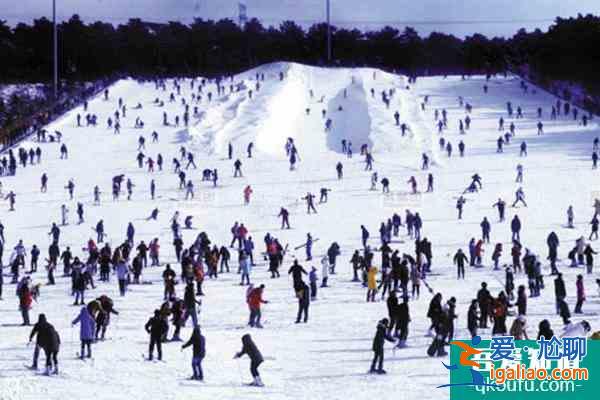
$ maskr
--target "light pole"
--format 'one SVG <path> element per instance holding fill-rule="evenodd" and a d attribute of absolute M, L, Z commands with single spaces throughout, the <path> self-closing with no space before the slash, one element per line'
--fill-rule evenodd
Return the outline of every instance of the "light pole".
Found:
<path fill-rule="evenodd" d="M 54 99 L 57 100 L 58 98 L 58 61 L 57 52 L 58 54 L 57 47 L 57 35 L 56 12 L 56 0 L 53 0 L 52 7 L 53 5 L 53 73 L 54 95 Z"/>
<path fill-rule="evenodd" d="M 326 6 L 327 28 L 327 59 L 330 64 L 332 59 L 331 37 L 331 23 L 330 18 L 331 14 L 330 7 L 330 0 L 326 0 Z"/>

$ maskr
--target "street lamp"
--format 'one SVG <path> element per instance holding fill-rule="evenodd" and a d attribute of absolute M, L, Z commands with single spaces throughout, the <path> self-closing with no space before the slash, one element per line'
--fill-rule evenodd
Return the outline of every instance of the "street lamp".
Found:
<path fill-rule="evenodd" d="M 54 99 L 57 100 L 58 98 L 58 73 L 57 40 L 57 35 L 56 12 L 56 0 L 53 0 L 52 4 L 53 10 L 53 71 L 54 93 Z"/>
<path fill-rule="evenodd" d="M 327 27 L 327 59 L 330 64 L 332 59 L 331 37 L 331 25 L 330 18 L 331 14 L 330 9 L 330 0 L 326 0 L 326 5 Z"/>

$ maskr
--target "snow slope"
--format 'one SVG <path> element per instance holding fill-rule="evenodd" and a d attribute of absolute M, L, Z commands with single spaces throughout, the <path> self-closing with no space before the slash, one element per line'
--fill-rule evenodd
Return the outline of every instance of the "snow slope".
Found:
<path fill-rule="evenodd" d="M 3 192 L 17 192 L 16 213 L 3 204 L 0 219 L 6 228 L 5 262 L 17 240 L 23 239 L 28 249 L 35 243 L 46 253 L 50 223 L 60 221 L 60 204 L 69 205 L 72 223 L 77 200 L 85 203 L 86 223 L 62 228 L 61 249 L 69 245 L 77 256 L 93 232 L 89 229 L 102 217 L 112 247 L 122 242 L 128 221 L 136 226 L 136 241 L 160 238 L 162 262 L 175 263 L 168 222 L 175 211 L 194 216 L 195 231 L 183 231 L 186 245 L 203 229 L 217 245 L 229 243 L 231 224 L 243 221 L 261 252 L 263 235 L 269 232 L 292 247 L 303 243 L 307 232 L 320 239 L 313 252 L 320 256 L 334 240 L 342 246 L 338 275 L 330 277 L 331 288 L 319 292 L 319 300 L 311 304 L 309 325 L 295 325 L 296 302 L 289 278 L 271 280 L 260 255 L 251 281 L 266 284 L 265 329 L 251 332 L 266 359 L 260 371 L 267 388 L 258 389 L 240 385 L 250 380 L 247 359 L 233 360 L 247 321 L 245 289 L 238 285 L 239 276 L 233 272 L 206 283 L 200 320 L 208 344 L 204 368 L 206 383 L 189 382 L 191 351 L 180 352 L 177 342 L 163 345 L 165 363 L 143 362 L 148 338 L 142 326 L 162 301 L 161 267 L 145 269 L 143 278 L 154 285 L 131 286 L 126 298 L 119 297 L 115 279 L 85 294 L 89 296 L 110 295 L 121 314 L 112 320 L 107 341 L 94 346 L 95 361 L 77 361 L 78 331 L 69 325 L 79 308 L 71 306 L 70 279 L 59 277 L 57 286 L 43 286 L 41 300 L 33 306 L 32 321 L 43 311 L 62 335 L 59 378 L 38 377 L 22 367 L 31 362 L 32 346 L 26 347 L 29 329 L 22 328 L 13 286 L 5 284 L 0 310 L 0 399 L 131 398 L 191 399 L 200 396 L 213 399 L 255 398 L 268 399 L 311 398 L 322 399 L 448 398 L 448 392 L 433 388 L 449 380 L 439 360 L 427 357 L 425 350 L 431 339 L 424 336 L 429 324 L 425 316 L 430 297 L 424 288 L 420 299 L 410 302 L 412 320 L 407 348 L 386 354 L 387 377 L 367 375 L 376 323 L 387 314 L 385 302 L 365 304 L 365 289 L 351 281 L 350 256 L 360 245 L 360 224 L 371 231 L 371 244 L 376 246 L 380 222 L 407 209 L 419 211 L 424 219 L 424 234 L 433 244 L 433 276 L 428 279 L 433 288 L 458 299 L 457 337 L 466 337 L 466 309 L 484 279 L 495 296 L 503 287 L 504 273 L 490 270 L 493 243 L 504 243 L 503 263 L 509 263 L 510 222 L 499 223 L 492 205 L 499 196 L 512 203 L 516 164 L 523 163 L 528 208 L 507 209 L 508 222 L 517 213 L 523 222 L 522 239 L 526 246 L 545 258 L 547 234 L 554 229 L 562 240 L 559 255 L 564 260 L 576 238 L 587 233 L 592 201 L 599 189 L 590 160 L 592 139 L 600 132 L 595 122 L 585 129 L 568 118 L 553 122 L 547 119 L 554 97 L 541 91 L 522 95 L 517 77 L 493 78 L 488 95 L 483 93 L 484 78 L 422 78 L 407 91 L 405 78 L 369 69 L 323 69 L 279 62 L 249 71 L 233 79 L 247 89 L 197 104 L 202 114 L 187 127 L 162 127 L 162 111 L 182 115 L 181 96 L 191 101 L 190 81 L 182 81 L 182 93 L 173 104 L 168 102 L 172 81 L 165 92 L 155 90 L 154 84 L 125 80 L 112 85 L 108 102 L 99 97 L 90 102 L 90 111 L 98 115 L 98 128 L 76 128 L 77 108 L 46 128 L 61 131 L 69 149 L 69 160 L 59 160 L 59 144 L 43 143 L 43 164 L 18 170 L 16 177 L 2 178 Z M 467 280 L 456 283 L 451 257 L 459 246 L 466 250 L 469 238 L 480 236 L 479 222 L 486 215 L 492 223 L 492 244 L 485 247 L 485 268 L 467 270 Z M 186 171 L 197 187 L 196 199 L 186 202 L 170 163 L 182 144 L 195 153 L 198 170 Z M 525 118 L 517 121 L 517 138 L 500 154 L 495 153 L 498 117 L 505 116 L 505 102 L 523 106 Z M 561 324 L 555 313 L 551 277 L 541 297 L 529 301 L 529 334 L 534 336 L 539 320 L 549 318 L 557 332 Z M 374 170 L 391 180 L 391 195 L 369 190 L 370 175 L 357 151 L 362 143 L 373 145 Z M 165 160 L 165 171 L 150 173 L 136 166 L 137 140 L 141 133 L 148 139 L 145 154 L 154 158 L 161 152 Z M 453 144 L 456 154 L 449 158 L 438 150 L 433 109 L 448 109 L 449 128 L 443 135 Z M 427 173 L 419 168 L 423 152 L 432 155 L 435 192 L 410 195 L 407 181 L 413 174 L 424 191 Z M 110 199 L 111 178 L 123 172 L 136 184 L 132 201 Z M 456 221 L 455 200 L 477 171 L 483 178 L 483 191 L 468 195 L 463 220 Z M 318 205 L 318 215 L 306 215 L 301 197 L 322 187 L 332 188 L 328 204 Z M 585 278 L 588 300 L 583 308 L 595 331 L 600 325 L 594 276 Z M 105 127 L 106 118 L 115 111 L 120 97 L 129 105 L 120 136 Z M 458 134 L 458 119 L 466 116 L 458 104 L 458 95 L 473 105 L 472 127 L 464 137 Z M 296 171 L 289 171 L 283 144 L 292 136 L 302 157 Z M 232 162 L 226 159 L 229 141 L 243 164 L 244 178 L 234 179 Z M 201 169 L 217 168 L 221 177 L 218 188 L 200 180 Z M 280 206 L 290 209 L 292 230 L 280 231 L 277 215 Z M 576 271 L 564 267 L 569 303 L 574 304 Z M 305 267 L 320 266 L 318 259 L 306 263 L 301 249 L 286 256 L 284 268 L 297 256 Z M 402 139 L 392 116 L 397 109 L 411 133 Z M 537 136 L 535 109 L 544 107 L 545 136 Z M 351 160 L 341 154 L 341 138 L 352 139 L 355 153 Z M 414 243 L 404 235 L 392 246 L 410 254 L 414 251 Z M 569 204 L 574 205 L 576 229 L 564 229 Z M 389 109 L 379 100 L 381 90 L 396 89 Z M 64 187 L 71 177 L 76 182 L 75 201 L 69 201 Z M 92 206 L 92 189 L 98 184 L 103 192 L 101 206 Z M 39 178 L 44 171 L 49 175 L 48 193 L 39 193 Z M 242 191 L 247 184 L 255 190 L 250 204 L 244 207 Z M 529 146 L 529 157 L 520 159 L 517 144 L 525 139 Z M 333 120 L 332 131 L 325 133 L 322 109 Z M 156 179 L 157 200 L 149 199 L 149 180 Z M 462 139 L 466 145 L 466 158 L 457 157 L 457 143 Z M 344 180 L 336 180 L 335 163 L 344 163 Z M 248 143 L 255 143 L 255 156 L 248 160 L 244 152 Z M 155 206 L 160 210 L 158 221 L 144 221 Z M 255 91 L 255 73 L 266 74 L 259 91 Z M 146 122 L 144 131 L 132 128 L 137 115 Z M 152 130 L 159 131 L 160 143 L 149 143 Z M 165 101 L 164 110 L 151 103 L 157 96 Z M 431 99 L 424 112 L 419 108 L 425 94 Z M 45 282 L 44 271 L 34 274 L 35 282 Z M 189 325 L 181 331 L 184 339 L 192 332 Z M 526 284 L 526 278 L 519 274 L 516 284 Z M 204 89 L 216 92 L 214 83 Z M 132 109 L 139 101 L 144 109 Z M 28 141 L 23 147 L 39 145 Z"/>

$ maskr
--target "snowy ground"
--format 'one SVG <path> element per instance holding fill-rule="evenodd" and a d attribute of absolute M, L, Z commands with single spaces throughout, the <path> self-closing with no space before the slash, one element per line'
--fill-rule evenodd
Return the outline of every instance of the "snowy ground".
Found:
<path fill-rule="evenodd" d="M 162 261 L 175 264 L 168 221 L 175 211 L 193 215 L 197 230 L 183 232 L 187 244 L 203 229 L 217 244 L 230 243 L 229 227 L 237 220 L 246 224 L 260 252 L 267 231 L 292 247 L 303 243 L 307 231 L 319 239 L 313 251 L 322 255 L 333 240 L 343 248 L 337 275 L 330 277 L 331 288 L 319 292 L 319 300 L 311 304 L 310 324 L 294 325 L 297 303 L 288 277 L 271 280 L 261 259 L 251 280 L 266 284 L 265 329 L 251 331 L 266 360 L 260 370 L 267 387 L 258 389 L 240 385 L 250 380 L 247 359 L 234 360 L 247 319 L 244 290 L 233 272 L 206 283 L 200 322 L 207 340 L 206 383 L 189 382 L 191 351 L 180 352 L 178 343 L 163 346 L 165 364 L 142 361 L 148 338 L 142 326 L 162 301 L 161 268 L 147 269 L 143 277 L 155 285 L 131 286 L 127 297 L 119 298 L 115 280 L 85 294 L 90 298 L 104 293 L 114 298 L 121 315 L 112 320 L 107 341 L 94 346 L 94 362 L 74 359 L 79 348 L 78 330 L 69 326 L 78 311 L 69 295 L 70 279 L 60 277 L 56 286 L 42 288 L 42 298 L 32 309 L 32 321 L 43 311 L 62 336 L 59 378 L 37 377 L 23 367 L 31 362 L 32 347 L 26 347 L 29 329 L 21 327 L 14 286 L 5 284 L 4 299 L 0 304 L 0 399 L 135 398 L 187 399 L 197 396 L 214 399 L 254 398 L 277 399 L 310 397 L 320 399 L 448 398 L 448 392 L 434 387 L 449 381 L 441 362 L 426 355 L 428 321 L 424 318 L 431 296 L 424 290 L 420 299 L 412 302 L 408 348 L 386 354 L 387 377 L 367 375 L 376 322 L 387 314 L 385 302 L 365 304 L 365 289 L 351 281 L 350 256 L 360 245 L 360 223 L 367 226 L 375 243 L 380 222 L 408 208 L 421 212 L 425 235 L 433 244 L 433 275 L 428 283 L 446 299 L 455 295 L 458 301 L 458 337 L 466 337 L 466 310 L 482 280 L 488 281 L 493 296 L 501 290 L 504 274 L 489 268 L 494 241 L 504 243 L 503 263 L 510 262 L 510 220 L 516 212 L 523 222 L 522 239 L 526 247 L 546 258 L 546 234 L 555 229 L 561 241 L 559 256 L 564 260 L 575 239 L 588 231 L 597 172 L 591 169 L 591 144 L 599 129 L 595 123 L 584 129 L 571 120 L 548 121 L 550 106 L 556 99 L 541 91 L 522 95 L 517 78 L 493 78 L 487 96 L 482 89 L 484 78 L 424 78 L 407 90 L 405 78 L 369 69 L 322 69 L 282 63 L 258 68 L 267 78 L 249 100 L 246 90 L 198 105 L 203 114 L 186 129 L 161 125 L 163 109 L 171 119 L 184 113 L 180 101 L 168 103 L 168 92 L 156 91 L 154 85 L 125 80 L 111 86 L 109 102 L 100 97 L 90 102 L 90 111 L 98 115 L 98 128 L 77 128 L 75 116 L 83 110 L 73 110 L 47 129 L 61 131 L 69 148 L 69 160 L 59 160 L 58 144 L 42 144 L 43 164 L 18 170 L 17 177 L 3 178 L 4 192 L 17 192 L 16 213 L 3 204 L 0 219 L 6 228 L 5 261 L 19 238 L 30 249 L 35 242 L 46 253 L 50 223 L 60 221 L 60 204 L 67 203 L 73 216 L 77 200 L 85 203 L 86 223 L 62 228 L 61 249 L 70 245 L 76 256 L 93 233 L 90 229 L 102 217 L 112 246 L 122 242 L 128 221 L 136 226 L 136 241 L 160 237 Z M 492 244 L 486 247 L 485 268 L 467 271 L 467 280 L 456 283 L 451 257 L 459 246 L 466 250 L 469 238 L 480 236 L 479 223 L 485 215 L 492 221 Z M 195 153 L 198 170 L 188 172 L 197 186 L 196 200 L 185 201 L 169 162 L 182 144 Z M 500 155 L 495 153 L 498 117 L 505 116 L 506 101 L 522 106 L 526 118 L 516 121 L 517 137 Z M 556 331 L 562 325 L 555 314 L 551 277 L 541 297 L 529 301 L 528 332 L 535 336 L 539 320 L 549 317 Z M 508 209 L 506 223 L 498 223 L 493 203 L 499 196 L 513 203 L 515 168 L 520 161 L 525 167 L 524 187 L 529 208 Z M 391 179 L 391 196 L 368 190 L 370 177 L 357 150 L 362 142 L 373 146 L 376 172 Z M 163 153 L 166 171 L 151 174 L 136 167 L 137 139 L 141 133 L 147 138 L 147 156 Z M 427 174 L 419 169 L 423 151 L 431 155 L 436 185 L 434 194 L 409 195 L 408 178 L 413 174 L 424 191 Z M 433 116 L 434 108 L 449 110 L 449 128 L 444 134 L 456 150 L 451 159 L 439 152 Z M 483 178 L 484 191 L 468 197 L 462 222 L 456 220 L 455 199 L 477 171 Z M 110 199 L 111 177 L 124 172 L 136 184 L 132 201 Z M 322 186 L 332 189 L 328 203 L 317 207 L 319 214 L 307 216 L 301 198 L 308 191 L 317 192 Z M 588 296 L 584 309 L 595 331 L 600 325 L 594 275 L 585 279 Z M 119 96 L 129 105 L 120 136 L 105 128 L 106 118 L 116 110 Z M 474 105 L 471 130 L 463 137 L 458 134 L 458 118 L 465 118 L 457 96 Z M 297 171 L 289 171 L 283 145 L 288 137 L 294 137 L 301 159 Z M 232 179 L 233 163 L 225 158 L 229 140 L 243 163 L 244 178 Z M 199 181 L 202 168 L 218 168 L 221 180 L 218 189 Z M 290 209 L 292 230 L 281 232 L 276 215 L 282 205 Z M 576 271 L 564 267 L 569 303 L 574 305 Z M 392 116 L 396 109 L 412 130 L 402 139 Z M 545 136 L 537 136 L 535 109 L 544 107 Z M 348 160 L 340 151 L 341 138 L 352 139 L 355 156 Z M 577 229 L 565 229 L 567 208 L 573 204 Z M 249 183 L 255 191 L 250 206 L 243 206 L 242 189 Z M 380 100 L 380 91 L 396 88 L 389 110 Z M 73 177 L 76 184 L 76 201 L 69 201 L 64 185 Z M 97 183 L 103 192 L 102 206 L 92 206 L 92 190 Z M 392 243 L 403 252 L 413 253 L 415 244 L 403 235 L 404 243 Z M 39 193 L 39 178 L 44 171 L 50 177 L 48 193 Z M 321 109 L 333 119 L 333 130 L 324 134 Z M 235 77 L 253 89 L 255 70 Z M 527 140 L 530 156 L 519 159 L 518 142 Z M 156 178 L 158 200 L 150 201 L 149 182 Z M 335 162 L 344 163 L 344 180 L 336 180 Z M 161 209 L 157 222 L 144 221 L 154 207 Z M 244 158 L 247 143 L 255 142 L 254 159 Z M 145 120 L 146 130 L 132 129 L 136 115 Z M 458 158 L 457 145 L 461 138 L 466 144 L 466 157 Z M 182 83 L 182 96 L 191 101 L 188 81 Z M 158 130 L 161 142 L 151 145 L 150 132 Z M 284 270 L 296 255 L 304 262 L 302 251 L 285 258 Z M 166 100 L 162 110 L 151 103 L 156 97 Z M 430 98 L 426 111 L 419 110 L 424 94 Z M 33 277 L 36 282 L 46 282 L 43 270 Z M 187 338 L 192 331 L 188 325 L 181 336 Z M 280 71 L 287 73 L 284 82 L 277 79 Z M 520 274 L 516 285 L 527 283 Z M 139 101 L 143 110 L 132 109 Z"/>

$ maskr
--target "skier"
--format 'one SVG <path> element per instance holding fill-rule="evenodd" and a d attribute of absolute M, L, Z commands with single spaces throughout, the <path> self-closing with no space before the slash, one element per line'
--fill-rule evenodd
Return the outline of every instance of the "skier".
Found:
<path fill-rule="evenodd" d="M 253 378 L 253 382 L 249 385 L 262 387 L 264 385 L 259 374 L 258 369 L 259 365 L 264 361 L 263 357 L 249 334 L 242 335 L 242 344 L 243 346 L 240 352 L 236 353 L 235 358 L 239 358 L 245 354 L 247 354 L 251 361 L 250 367 L 250 371 Z"/>
<path fill-rule="evenodd" d="M 308 286 L 302 281 L 300 288 L 296 291 L 296 295 L 298 299 L 298 309 L 297 318 L 295 323 L 300 323 L 303 315 L 303 322 L 307 324 L 308 318 L 308 314 L 310 302 L 310 291 Z"/>
<path fill-rule="evenodd" d="M 241 162 L 238 158 L 234 163 L 234 178 L 237 177 L 242 177 L 241 165 L 243 164 Z"/>
<path fill-rule="evenodd" d="M 78 224 L 82 224 L 84 221 L 84 217 L 83 219 L 84 213 L 83 204 L 80 202 L 78 202 L 76 211 L 78 216 Z"/>
<path fill-rule="evenodd" d="M 196 380 L 203 381 L 203 373 L 201 363 L 204 358 L 206 353 L 205 348 L 205 337 L 201 334 L 200 327 L 196 326 L 193 330 L 192 334 L 190 338 L 186 343 L 181 346 L 182 350 L 192 345 L 193 350 L 192 365 L 193 373 L 192 380 Z"/>
<path fill-rule="evenodd" d="M 481 288 L 477 294 L 477 301 L 479 306 L 480 314 L 480 323 L 479 328 L 483 329 L 487 329 L 487 324 L 492 301 L 493 300 L 491 295 L 487 288 L 487 283 L 482 281 Z"/>
<path fill-rule="evenodd" d="M 599 221 L 597 217 L 598 216 L 594 216 L 590 223 L 591 227 L 591 232 L 589 236 L 588 240 L 597 240 L 598 238 L 598 230 L 600 222 Z"/>
<path fill-rule="evenodd" d="M 457 279 L 461 279 L 461 276 L 464 281 L 465 271 L 464 269 L 465 263 L 469 261 L 463 252 L 462 249 L 458 249 L 457 253 L 455 255 L 453 260 L 455 265 L 457 266 Z"/>
<path fill-rule="evenodd" d="M 29 336 L 29 344 L 36 335 L 36 342 L 33 359 L 33 363 L 30 369 L 37 370 L 37 364 L 40 347 L 45 352 L 46 360 L 45 375 L 50 375 L 50 370 L 53 363 L 54 365 L 53 374 L 58 374 L 58 362 L 57 357 L 60 346 L 60 338 L 58 333 L 53 326 L 47 322 L 45 314 L 41 313 L 38 317 L 38 321 L 34 326 Z"/>
<path fill-rule="evenodd" d="M 73 179 L 70 179 L 68 182 L 67 186 L 65 186 L 65 189 L 67 189 L 70 197 L 70 200 L 73 200 L 73 196 L 74 190 L 75 185 Z"/>
<path fill-rule="evenodd" d="M 581 314 L 582 312 L 582 306 L 584 301 L 586 300 L 583 279 L 583 277 L 581 274 L 577 275 L 576 286 L 577 301 L 574 309 L 574 313 L 577 314 Z"/>
<path fill-rule="evenodd" d="M 512 240 L 515 241 L 515 240 L 520 242 L 520 237 L 521 223 L 519 218 L 516 214 L 511 222 Z"/>
<path fill-rule="evenodd" d="M 100 193 L 101 193 L 98 186 L 95 186 L 94 189 L 93 193 L 94 201 L 94 205 L 100 205 Z"/>
<path fill-rule="evenodd" d="M 328 192 L 332 189 L 322 188 L 320 190 L 320 195 L 319 204 L 326 203 L 328 199 Z"/>
<path fill-rule="evenodd" d="M 311 214 L 311 210 L 315 213 L 317 213 L 316 208 L 315 210 L 314 203 L 315 195 L 309 192 L 307 192 L 306 196 L 301 199 L 304 200 L 305 200 L 307 204 L 307 213 L 310 214 Z"/>
<path fill-rule="evenodd" d="M 458 211 L 458 219 L 461 220 L 462 218 L 463 207 L 466 202 L 466 200 L 462 195 L 457 199 L 456 206 L 456 207 Z"/>
<path fill-rule="evenodd" d="M 47 190 L 47 186 L 48 178 L 46 174 L 47 173 L 43 173 L 41 177 L 41 187 L 40 191 L 43 193 L 45 193 Z"/>
<path fill-rule="evenodd" d="M 134 185 L 135 186 L 132 182 L 131 179 L 128 178 L 126 184 L 127 194 L 128 192 L 127 200 L 131 200 L 131 198 Z"/>
<path fill-rule="evenodd" d="M 16 194 L 12 191 L 11 191 L 6 195 L 5 199 L 8 200 L 9 200 L 9 211 L 15 211 L 15 208 L 14 208 L 16 200 Z"/>
<path fill-rule="evenodd" d="M 72 325 L 80 324 L 80 333 L 81 349 L 78 357 L 83 361 L 84 357 L 90 358 L 92 357 L 91 346 L 94 340 L 95 336 L 96 323 L 93 317 L 86 306 L 82 306 L 79 315 L 72 321 Z M 87 357 L 84 353 L 87 347 Z"/>
<path fill-rule="evenodd" d="M 193 200 L 194 196 L 194 185 L 192 181 L 190 180 L 187 181 L 186 187 L 185 200 L 187 200 L 191 197 Z"/>
<path fill-rule="evenodd" d="M 194 155 L 190 152 L 187 153 L 187 158 L 188 162 L 185 169 L 187 170 L 190 166 L 190 165 L 193 166 L 194 169 L 197 169 L 197 167 L 194 161 Z"/>
<path fill-rule="evenodd" d="M 63 226 L 68 225 L 68 215 L 69 211 L 65 204 L 61 205 L 61 221 Z"/>
<path fill-rule="evenodd" d="M 386 317 L 378 322 L 377 327 L 376 333 L 373 342 L 372 348 L 374 355 L 369 373 L 385 374 L 387 372 L 383 369 L 384 357 L 384 346 L 385 340 L 394 343 L 395 339 L 388 334 L 388 325 L 389 321 Z"/>
<path fill-rule="evenodd" d="M 305 247 L 306 255 L 306 261 L 308 261 L 312 260 L 312 249 L 313 241 L 312 237 L 310 233 L 307 233 L 307 236 L 306 241 L 304 247 Z"/>
<path fill-rule="evenodd" d="M 161 361 L 162 359 L 162 337 L 167 333 L 168 329 L 167 323 L 160 314 L 160 310 L 154 310 L 154 316 L 149 319 L 144 328 L 149 335 L 150 333 L 149 351 L 148 360 L 151 361 L 153 360 L 154 347 L 156 346 L 158 354 L 158 360 Z"/>
<path fill-rule="evenodd" d="M 523 181 L 523 166 L 520 164 L 518 164 L 516 168 L 517 172 L 517 174 L 515 182 L 520 183 L 524 182 Z"/>
<path fill-rule="evenodd" d="M 497 207 L 499 215 L 499 222 L 503 222 L 505 219 L 505 208 L 506 204 L 503 200 L 499 198 L 498 201 L 491 207 Z"/>
<path fill-rule="evenodd" d="M 573 225 L 574 219 L 574 215 L 573 208 L 570 204 L 567 211 L 567 228 L 574 228 L 574 223 Z"/>
<path fill-rule="evenodd" d="M 411 176 L 409 180 L 406 182 L 409 183 L 411 186 L 412 194 L 417 194 L 417 182 L 415 177 L 413 176 Z"/>
<path fill-rule="evenodd" d="M 520 146 L 520 157 L 527 156 L 527 146 L 526 142 L 523 141 Z"/>
<path fill-rule="evenodd" d="M 341 180 L 343 177 L 343 164 L 340 162 L 339 161 L 336 165 L 336 169 L 337 175 L 338 180 Z"/>
<path fill-rule="evenodd" d="M 250 185 L 247 185 L 244 190 L 243 192 L 244 200 L 244 204 L 247 205 L 250 203 L 250 198 L 253 191 Z"/>
<path fill-rule="evenodd" d="M 261 309 L 261 304 L 268 304 L 269 302 L 263 299 L 262 296 L 265 288 L 265 284 L 261 284 L 258 288 L 249 289 L 247 296 L 247 301 L 250 309 L 249 326 L 258 328 L 262 330 L 261 317 L 262 316 Z"/>
<path fill-rule="evenodd" d="M 366 167 L 365 165 L 365 171 L 368 171 L 372 170 L 372 164 L 374 160 L 374 159 L 371 153 L 366 151 L 365 158 Z"/>
<path fill-rule="evenodd" d="M 515 193 L 515 200 L 512 205 L 513 208 L 516 207 L 517 203 L 521 202 L 522 203 L 523 203 L 525 207 L 527 207 L 527 203 L 526 203 L 524 198 L 525 198 L 524 192 L 522 188 L 523 187 L 519 187 Z"/>

